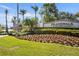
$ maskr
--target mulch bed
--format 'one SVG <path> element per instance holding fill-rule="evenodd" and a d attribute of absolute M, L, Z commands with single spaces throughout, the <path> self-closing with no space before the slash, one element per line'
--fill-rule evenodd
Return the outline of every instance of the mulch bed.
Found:
<path fill-rule="evenodd" d="M 33 35 L 29 35 L 19 36 L 18 38 L 26 40 L 39 42 L 48 43 L 57 43 L 70 46 L 74 46 L 79 47 L 79 37 L 69 36 L 63 35 L 51 34 L 35 34 Z"/>

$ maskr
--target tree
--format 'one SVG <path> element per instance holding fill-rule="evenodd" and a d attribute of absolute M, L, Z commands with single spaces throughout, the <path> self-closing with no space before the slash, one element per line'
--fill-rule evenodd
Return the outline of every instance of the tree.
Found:
<path fill-rule="evenodd" d="M 50 3 L 49 6 L 49 12 L 50 14 L 54 14 L 54 15 L 57 19 L 58 21 L 59 17 L 58 14 L 58 10 L 55 4 L 56 3 Z"/>
<path fill-rule="evenodd" d="M 13 16 L 12 21 L 13 25 L 13 29 L 16 30 L 16 24 L 17 20 L 16 22 L 16 18 L 17 17 Z"/>
<path fill-rule="evenodd" d="M 23 21 L 24 19 L 24 15 L 26 14 L 26 10 L 22 9 L 21 11 L 20 9 L 20 13 L 23 17 Z"/>
<path fill-rule="evenodd" d="M 7 20 L 8 10 L 6 8 L 5 12 L 5 16 L 6 22 L 6 33 L 9 34 L 8 29 L 8 24 Z"/>
<path fill-rule="evenodd" d="M 19 22 L 19 4 L 17 2 L 17 19 Z M 17 23 L 18 23 L 18 22 L 17 21 Z"/>
<path fill-rule="evenodd" d="M 20 30 L 19 28 L 21 27 L 19 26 L 20 24 L 19 13 L 19 3 L 17 3 L 16 7 L 17 5 L 17 23 L 16 30 L 18 34 Z"/>
<path fill-rule="evenodd" d="M 23 24 L 26 26 L 29 26 L 31 31 L 33 31 L 33 27 L 36 27 L 38 22 L 37 20 L 39 19 L 35 18 L 37 19 L 33 18 L 29 19 L 31 18 L 29 18 L 25 18 L 27 19 L 23 20 Z"/>
<path fill-rule="evenodd" d="M 42 23 L 43 21 L 43 28 L 44 26 L 44 18 L 43 20 L 44 11 L 42 9 L 44 8 L 41 8 L 39 12 L 39 13 L 41 17 Z"/>
<path fill-rule="evenodd" d="M 17 32 L 16 30 L 18 36 L 22 28 L 22 25 L 20 21 L 19 14 L 19 3 L 17 3 L 16 7 L 17 5 L 17 21 L 16 26 L 17 24 L 16 28 Z"/>
<path fill-rule="evenodd" d="M 72 20 L 76 20 L 76 16 L 75 15 L 68 12 L 60 12 L 59 15 L 60 15 L 60 19 L 67 19 Z"/>
<path fill-rule="evenodd" d="M 60 19 L 66 19 L 67 18 L 66 13 L 67 12 L 59 12 L 59 15 Z"/>
<path fill-rule="evenodd" d="M 68 19 L 72 20 L 73 22 L 75 20 L 76 22 L 77 19 L 75 15 L 73 14 L 68 13 L 67 17 L 68 15 Z"/>
<path fill-rule="evenodd" d="M 4 28 L 4 26 L 0 24 L 0 34 Z"/>
<path fill-rule="evenodd" d="M 79 13 L 78 11 L 75 15 L 76 19 L 79 20 Z"/>
<path fill-rule="evenodd" d="M 49 7 L 49 3 L 45 3 L 43 4 L 44 12 L 44 22 L 49 22 L 49 12 L 48 11 Z"/>
<path fill-rule="evenodd" d="M 38 7 L 36 6 L 32 6 L 32 8 L 35 12 L 35 18 L 36 20 L 36 16 L 38 9 Z"/>
<path fill-rule="evenodd" d="M 51 21 L 59 19 L 58 14 L 58 10 L 55 4 L 56 3 L 47 3 L 43 4 L 44 11 L 45 13 L 44 14 L 44 18 L 45 22 L 51 22 Z"/>
<path fill-rule="evenodd" d="M 75 16 L 79 17 L 79 13 L 78 11 L 75 15 Z"/>

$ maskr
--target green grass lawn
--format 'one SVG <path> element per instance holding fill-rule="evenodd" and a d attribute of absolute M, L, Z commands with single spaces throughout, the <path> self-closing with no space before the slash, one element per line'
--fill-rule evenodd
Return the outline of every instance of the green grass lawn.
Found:
<path fill-rule="evenodd" d="M 9 36 L 5 36 L 7 37 L 0 38 L 0 55 L 3 56 L 3 55 L 6 56 L 6 55 L 11 56 L 47 56 L 58 55 L 56 56 L 60 55 L 64 55 L 62 56 L 66 55 L 70 56 L 70 55 L 74 56 L 77 55 L 75 56 L 79 55 L 79 48 L 78 47 L 74 47 L 62 45 L 53 43 L 44 43 L 29 41 L 25 40 L 21 40 L 14 38 L 16 37 Z"/>

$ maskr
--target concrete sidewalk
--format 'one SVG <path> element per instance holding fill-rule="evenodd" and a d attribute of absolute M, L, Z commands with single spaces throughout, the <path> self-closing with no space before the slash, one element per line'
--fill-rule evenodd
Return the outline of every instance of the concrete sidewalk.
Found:
<path fill-rule="evenodd" d="M 9 35 L 0 35 L 0 39 L 2 37 L 8 36 Z"/>

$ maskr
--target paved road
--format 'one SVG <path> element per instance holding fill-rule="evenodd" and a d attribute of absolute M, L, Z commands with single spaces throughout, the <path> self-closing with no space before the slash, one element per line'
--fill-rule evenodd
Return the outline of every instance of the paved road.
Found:
<path fill-rule="evenodd" d="M 4 37 L 9 35 L 0 35 L 0 37 Z"/>

